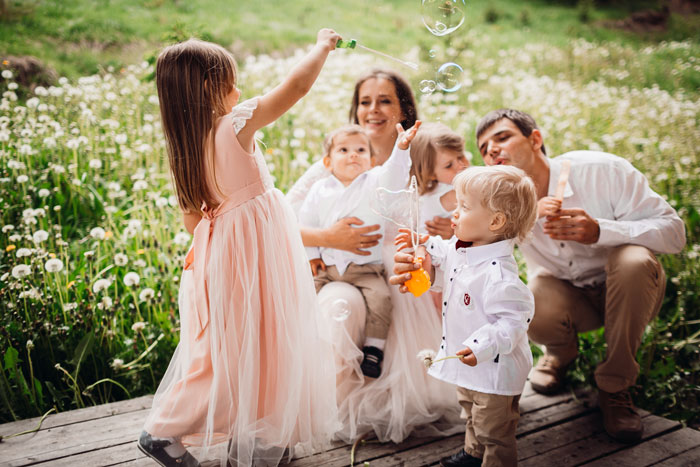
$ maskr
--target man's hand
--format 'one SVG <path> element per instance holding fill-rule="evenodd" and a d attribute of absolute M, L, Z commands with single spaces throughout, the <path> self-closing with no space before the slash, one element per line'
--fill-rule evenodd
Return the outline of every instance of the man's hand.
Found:
<path fill-rule="evenodd" d="M 457 352 L 456 351 L 456 355 L 460 356 L 460 361 L 465 364 L 469 366 L 477 366 L 477 360 L 471 349 L 467 347 Z"/>
<path fill-rule="evenodd" d="M 584 244 L 591 244 L 595 243 L 599 240 L 600 232 L 600 228 L 598 222 L 587 214 L 583 209 L 576 208 L 570 209 L 562 209 L 558 211 L 556 216 L 548 216 L 543 226 L 543 232 L 551 238 L 555 240 L 560 240 L 575 241 Z"/>
<path fill-rule="evenodd" d="M 326 266 L 324 262 L 320 258 L 316 258 L 309 261 L 311 268 L 313 276 L 316 277 L 320 268 L 322 270 L 324 271 L 326 270 Z"/>
<path fill-rule="evenodd" d="M 451 224 L 452 220 L 448 217 L 437 217 L 437 216 L 425 222 L 426 228 L 429 234 L 433 236 L 439 236 L 448 241 L 454 234 Z"/>

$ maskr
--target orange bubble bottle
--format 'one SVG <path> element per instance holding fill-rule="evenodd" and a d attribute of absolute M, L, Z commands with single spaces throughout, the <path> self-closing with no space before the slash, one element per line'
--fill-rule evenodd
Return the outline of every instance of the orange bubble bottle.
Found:
<path fill-rule="evenodd" d="M 427 272 L 422 267 L 423 258 L 416 258 L 414 264 L 419 263 L 422 268 L 410 272 L 412 278 L 404 283 L 407 288 L 415 297 L 419 297 L 429 289 L 431 285 L 430 278 Z"/>

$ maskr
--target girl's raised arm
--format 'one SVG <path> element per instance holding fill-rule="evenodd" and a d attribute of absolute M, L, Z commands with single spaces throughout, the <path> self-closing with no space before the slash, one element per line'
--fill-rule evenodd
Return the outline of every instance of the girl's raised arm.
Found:
<path fill-rule="evenodd" d="M 271 91 L 260 98 L 257 108 L 252 117 L 248 120 L 246 125 L 238 134 L 239 141 L 244 148 L 252 147 L 254 135 L 257 130 L 271 123 L 277 119 L 293 106 L 297 101 L 307 94 L 320 72 L 329 52 L 335 49 L 337 41 L 341 38 L 336 32 L 330 29 L 322 29 L 318 32 L 316 45 L 307 56 L 293 68 L 281 84 L 277 86 Z"/>

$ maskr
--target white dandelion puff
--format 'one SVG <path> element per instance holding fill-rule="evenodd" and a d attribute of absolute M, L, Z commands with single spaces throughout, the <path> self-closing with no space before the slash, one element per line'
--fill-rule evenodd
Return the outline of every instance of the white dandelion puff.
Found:
<path fill-rule="evenodd" d="M 12 276 L 16 279 L 20 279 L 27 276 L 31 274 L 31 270 L 30 266 L 23 264 L 14 267 L 11 272 Z"/>
<path fill-rule="evenodd" d="M 155 295 L 155 291 L 151 288 L 144 288 L 140 293 L 138 298 L 142 301 L 147 301 L 152 299 Z"/>
<path fill-rule="evenodd" d="M 105 237 L 106 233 L 104 229 L 100 227 L 96 227 L 92 229 L 91 228 L 90 235 L 91 237 L 98 240 L 103 240 Z"/>
<path fill-rule="evenodd" d="M 52 258 L 54 259 L 49 259 L 45 264 L 45 270 L 49 272 L 58 272 L 62 270 L 63 268 L 63 264 L 61 260 L 57 258 Z"/>
<path fill-rule="evenodd" d="M 127 255 L 122 253 L 116 253 L 114 257 L 114 262 L 116 266 L 124 266 L 128 263 L 129 259 Z"/>
<path fill-rule="evenodd" d="M 124 276 L 123 281 L 125 285 L 129 287 L 138 285 L 140 281 L 140 276 L 135 272 L 129 272 Z"/>
<path fill-rule="evenodd" d="M 111 283 L 112 282 L 108 279 L 98 279 L 93 285 L 92 289 L 93 293 L 97 294 L 104 290 L 105 290 L 110 287 Z"/>
<path fill-rule="evenodd" d="M 430 367 L 434 362 L 436 357 L 436 353 L 430 349 L 425 349 L 420 351 L 417 355 L 418 360 L 419 360 L 424 364 L 426 368 L 430 368 Z"/>
<path fill-rule="evenodd" d="M 49 236 L 48 232 L 44 230 L 37 230 L 33 235 L 33 241 L 36 243 L 41 243 L 47 240 Z"/>

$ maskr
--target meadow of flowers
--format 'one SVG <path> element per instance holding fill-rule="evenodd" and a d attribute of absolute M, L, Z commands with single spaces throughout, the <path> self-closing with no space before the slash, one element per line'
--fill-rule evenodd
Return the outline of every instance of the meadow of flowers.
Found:
<path fill-rule="evenodd" d="M 0 66 L 0 339 L 2 354 L 0 373 L 0 422 L 40 415 L 53 407 L 61 411 L 153 392 L 177 343 L 179 323 L 177 306 L 178 278 L 191 237 L 183 227 L 170 182 L 154 83 L 145 78 L 153 69 L 145 64 L 72 80 L 63 78 L 53 87 L 18 90 L 11 70 Z M 466 136 L 474 163 L 481 163 L 472 135 L 480 116 L 503 105 L 532 112 L 542 128 L 550 155 L 576 149 L 600 149 L 623 156 L 646 173 L 653 188 L 664 195 L 686 221 L 689 243 L 681 255 L 662 257 L 669 279 L 664 307 L 658 319 L 649 327 L 639 354 L 642 369 L 636 394 L 637 402 L 658 413 L 693 422 L 698 422 L 700 351 L 700 165 L 699 92 L 691 84 L 700 72 L 698 47 L 689 42 L 663 43 L 645 48 L 574 41 L 561 47 L 533 43 L 508 50 L 494 50 L 474 35 L 461 45 L 438 48 L 432 54 L 416 49 L 401 57 L 420 64 L 420 71 L 402 69 L 417 90 L 419 80 L 430 78 L 439 64 L 452 59 L 464 66 L 461 89 L 453 93 L 434 92 L 417 96 L 423 121 L 441 121 Z M 285 116 L 257 134 L 278 187 L 284 191 L 320 154 L 324 133 L 346 121 L 353 84 L 358 74 L 374 66 L 394 66 L 357 51 L 335 51 L 311 92 Z M 274 87 L 304 51 L 298 51 L 286 58 L 252 56 L 240 61 L 239 87 L 246 99 Z M 574 378 L 586 382 L 589 368 L 605 355 L 602 331 L 581 336 L 582 352 Z M 660 56 L 676 58 L 663 83 L 650 82 L 649 66 Z"/>

